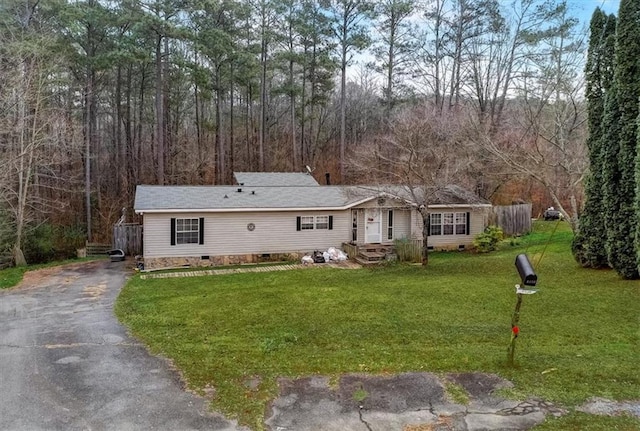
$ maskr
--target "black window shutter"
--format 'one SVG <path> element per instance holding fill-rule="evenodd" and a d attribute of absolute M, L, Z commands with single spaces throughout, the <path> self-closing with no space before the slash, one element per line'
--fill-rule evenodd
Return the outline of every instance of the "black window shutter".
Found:
<path fill-rule="evenodd" d="M 199 220 L 199 243 L 200 245 L 204 244 L 204 219 L 202 216 Z"/>
<path fill-rule="evenodd" d="M 333 229 L 333 216 L 331 215 L 329 215 L 328 220 L 328 229 L 331 230 Z"/>
<path fill-rule="evenodd" d="M 172 246 L 176 245 L 176 220 L 175 218 L 171 218 L 170 237 L 170 243 Z"/>
<path fill-rule="evenodd" d="M 469 235 L 470 235 L 470 212 L 467 212 L 466 215 L 466 234 Z"/>
<path fill-rule="evenodd" d="M 302 217 L 298 216 L 296 218 L 296 229 L 297 231 L 301 231 L 301 218 Z"/>

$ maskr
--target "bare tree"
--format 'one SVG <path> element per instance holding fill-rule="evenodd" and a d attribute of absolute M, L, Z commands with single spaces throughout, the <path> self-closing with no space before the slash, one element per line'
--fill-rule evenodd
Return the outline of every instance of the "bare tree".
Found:
<path fill-rule="evenodd" d="M 585 144 L 586 134 L 586 105 L 583 100 L 584 84 L 579 71 L 583 66 L 583 49 L 584 39 L 574 33 L 577 21 L 568 16 L 566 4 L 558 6 L 548 18 L 549 30 L 545 33 L 544 42 L 548 48 L 543 50 L 536 46 L 528 56 L 528 65 L 524 67 L 515 89 L 518 95 L 504 112 L 505 119 L 499 132 L 477 119 L 476 132 L 472 136 L 486 151 L 505 165 L 514 177 L 528 177 L 540 183 L 549 194 L 554 204 L 570 222 L 573 229 L 577 226 L 584 177 L 588 164 Z"/>
<path fill-rule="evenodd" d="M 51 209 L 51 203 L 42 191 L 56 186 L 57 166 L 70 154 L 78 157 L 78 153 L 69 151 L 67 145 L 75 142 L 74 137 L 69 135 L 70 125 L 62 110 L 55 106 L 55 91 L 61 88 L 60 76 L 61 66 L 54 57 L 55 51 L 45 36 L 37 37 L 19 33 L 14 37 L 1 37 L 3 63 L 0 69 L 0 79 L 4 84 L 0 89 L 0 152 L 2 163 L 0 167 L 0 205 L 6 212 L 13 230 L 11 251 L 16 266 L 27 264 L 23 251 L 23 242 L 27 229 L 35 223 L 44 219 L 47 211 Z"/>
<path fill-rule="evenodd" d="M 367 172 L 372 181 L 378 183 L 383 190 L 388 187 L 388 192 L 405 199 L 418 210 L 421 215 L 423 224 L 423 242 L 422 261 L 425 266 L 428 262 L 428 244 L 430 213 L 430 205 L 444 196 L 465 193 L 460 186 L 464 184 L 471 164 L 472 154 L 463 114 L 457 111 L 449 111 L 442 114 L 429 103 L 421 106 L 401 111 L 390 123 L 389 132 L 372 151 L 361 152 L 352 162 L 362 172 Z M 470 199 L 476 196 L 465 195 Z"/>

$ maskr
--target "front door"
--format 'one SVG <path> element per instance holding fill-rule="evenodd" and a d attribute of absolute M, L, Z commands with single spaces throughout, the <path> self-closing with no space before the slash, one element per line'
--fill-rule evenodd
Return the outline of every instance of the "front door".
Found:
<path fill-rule="evenodd" d="M 368 243 L 380 243 L 382 239 L 382 232 L 381 213 L 380 209 L 376 208 L 371 209 L 367 208 L 365 211 L 365 227 L 366 231 L 365 242 Z"/>

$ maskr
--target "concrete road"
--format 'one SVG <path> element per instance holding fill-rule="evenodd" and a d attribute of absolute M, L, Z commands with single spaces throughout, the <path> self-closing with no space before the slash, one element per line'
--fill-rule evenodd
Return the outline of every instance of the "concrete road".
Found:
<path fill-rule="evenodd" d="M 126 278 L 125 263 L 101 261 L 26 273 L 22 285 L 7 291 L 0 291 L 0 430 L 239 430 L 236 425 L 222 417 L 208 412 L 206 400 L 184 391 L 178 375 L 166 360 L 150 355 L 142 345 L 128 335 L 113 314 L 114 301 Z"/>

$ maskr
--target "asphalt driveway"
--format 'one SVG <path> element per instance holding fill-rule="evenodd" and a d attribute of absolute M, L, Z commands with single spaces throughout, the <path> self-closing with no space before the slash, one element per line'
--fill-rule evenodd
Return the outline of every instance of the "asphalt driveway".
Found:
<path fill-rule="evenodd" d="M 0 291 L 0 429 L 9 430 L 239 430 L 234 423 L 207 411 L 206 400 L 183 390 L 179 377 L 167 361 L 149 354 L 145 347 L 129 336 L 113 315 L 113 303 L 126 279 L 125 263 L 101 261 L 26 273 L 22 285 L 8 291 Z"/>

